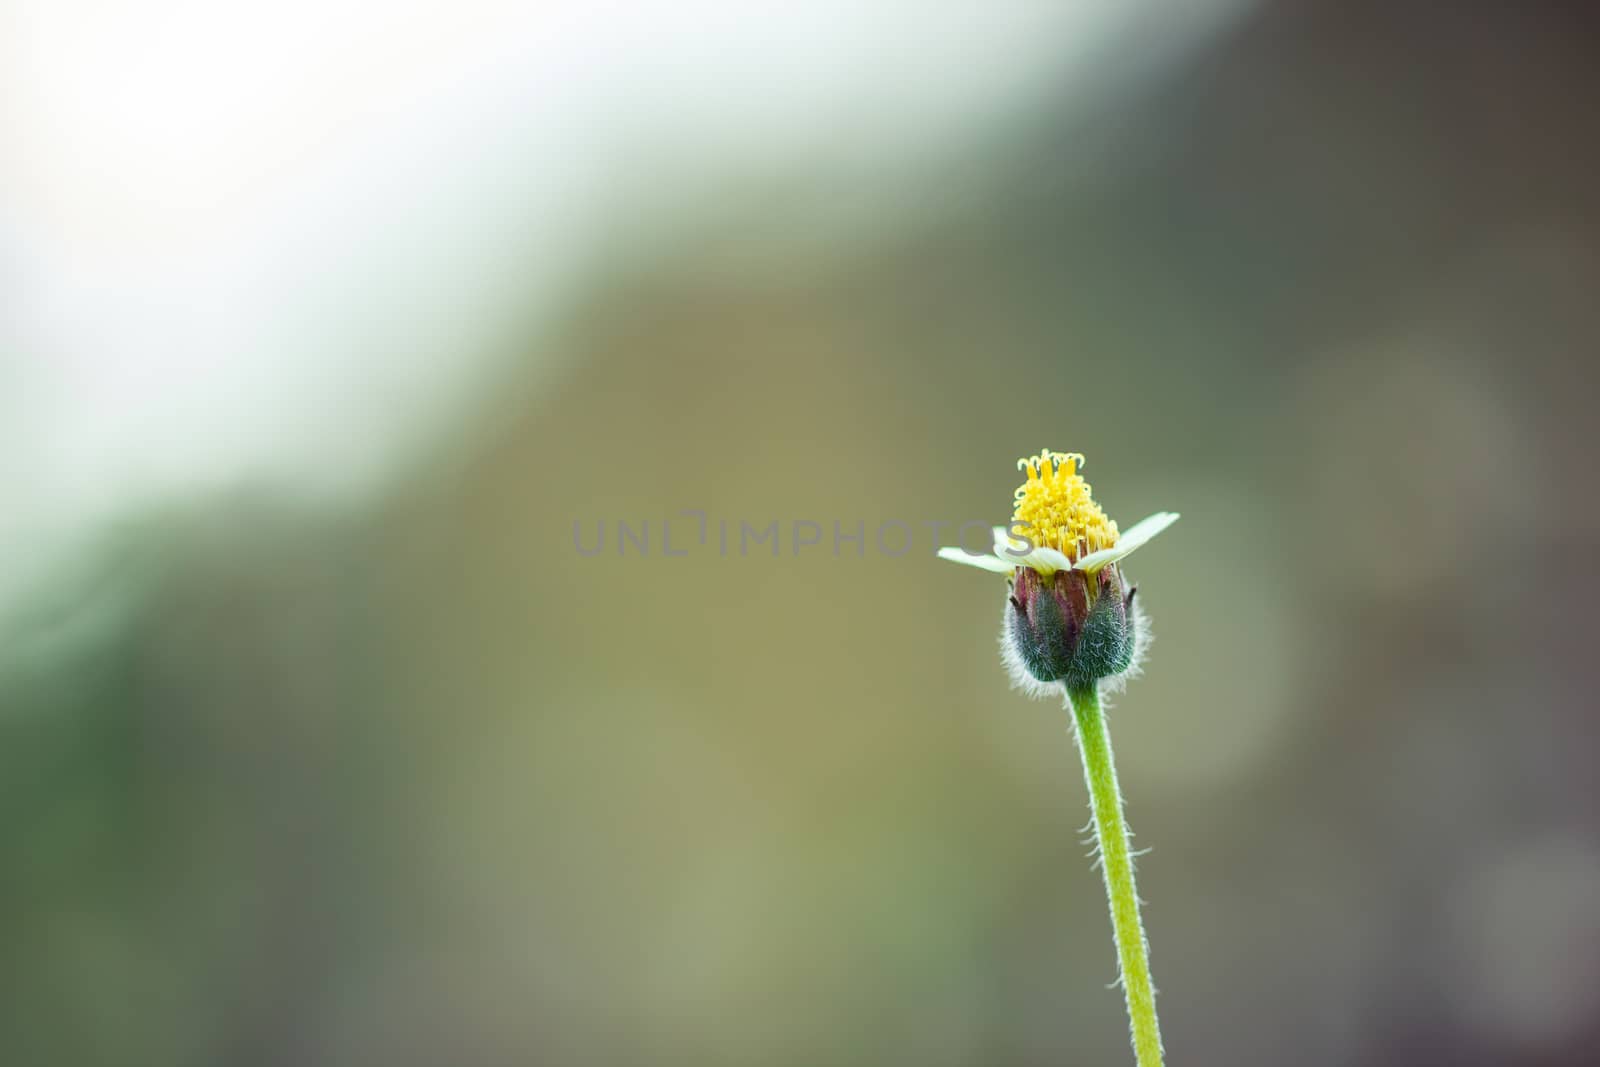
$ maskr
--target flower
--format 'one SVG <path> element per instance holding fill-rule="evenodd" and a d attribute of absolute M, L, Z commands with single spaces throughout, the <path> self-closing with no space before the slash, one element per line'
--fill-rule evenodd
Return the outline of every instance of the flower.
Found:
<path fill-rule="evenodd" d="M 1092 497 L 1091 488 L 1077 471 L 1086 462 L 1081 454 L 1044 451 L 1037 456 L 1018 460 L 1018 468 L 1027 472 L 1027 480 L 1016 489 L 1012 523 L 994 529 L 994 554 L 977 556 L 959 548 L 940 548 L 939 558 L 1009 575 L 1023 565 L 1045 575 L 1073 569 L 1092 573 L 1131 554 L 1180 518 L 1176 512 L 1157 512 L 1119 534 L 1116 523 L 1108 518 Z"/>
<path fill-rule="evenodd" d="M 1015 491 L 1011 524 L 995 528 L 994 553 L 977 556 L 959 548 L 940 548 L 940 558 L 1008 575 L 1008 594 L 1001 645 L 1015 681 L 1029 690 L 1054 691 L 1059 683 L 1077 687 L 1127 673 L 1133 665 L 1142 620 L 1133 606 L 1134 589 L 1124 591 L 1118 563 L 1178 519 L 1176 512 L 1157 512 L 1122 532 L 1093 499 L 1091 489 L 1078 472 L 1085 460 L 1081 454 L 1046 451 L 1017 461 L 1027 478 Z"/>

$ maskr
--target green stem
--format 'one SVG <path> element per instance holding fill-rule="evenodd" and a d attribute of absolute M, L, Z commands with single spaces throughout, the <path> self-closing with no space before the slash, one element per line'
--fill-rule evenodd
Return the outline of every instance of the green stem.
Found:
<path fill-rule="evenodd" d="M 1162 1049 L 1148 958 L 1148 947 L 1142 924 L 1122 800 L 1097 685 L 1070 689 L 1067 695 L 1076 720 L 1078 739 L 1090 798 L 1097 843 L 1108 897 L 1116 948 L 1138 1067 L 1162 1067 Z"/>

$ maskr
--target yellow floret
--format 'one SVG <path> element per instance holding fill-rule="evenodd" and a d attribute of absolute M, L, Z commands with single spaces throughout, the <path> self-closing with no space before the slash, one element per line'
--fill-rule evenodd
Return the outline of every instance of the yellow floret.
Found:
<path fill-rule="evenodd" d="M 1081 454 L 1044 451 L 1037 456 L 1018 460 L 1018 468 L 1027 471 L 1027 480 L 1016 489 L 1012 529 L 1027 528 L 1022 531 L 1037 546 L 1055 548 L 1074 561 L 1086 554 L 1115 546 L 1118 536 L 1117 526 L 1092 499 L 1091 488 L 1077 472 L 1085 460 Z"/>

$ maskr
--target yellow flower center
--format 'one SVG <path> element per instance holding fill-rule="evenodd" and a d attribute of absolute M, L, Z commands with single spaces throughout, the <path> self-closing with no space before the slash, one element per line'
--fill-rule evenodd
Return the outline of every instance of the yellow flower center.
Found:
<path fill-rule="evenodd" d="M 1113 547 L 1118 537 L 1117 527 L 1093 500 L 1090 487 L 1077 472 L 1085 460 L 1081 454 L 1044 451 L 1037 456 L 1018 460 L 1018 468 L 1027 471 L 1027 481 L 1016 489 L 1012 529 L 1022 531 L 1036 546 L 1056 548 L 1074 561 L 1091 552 Z"/>

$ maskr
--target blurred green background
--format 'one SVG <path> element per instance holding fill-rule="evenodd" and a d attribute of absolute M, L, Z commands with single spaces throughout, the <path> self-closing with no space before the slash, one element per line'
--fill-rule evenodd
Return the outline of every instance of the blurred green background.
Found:
<path fill-rule="evenodd" d="M 1184 520 L 1130 562 L 1158 642 L 1113 715 L 1172 1064 L 1580 1064 L 1600 1040 L 1600 662 L 1594 654 L 1600 512 L 1595 483 L 1600 200 L 1595 17 L 1580 5 L 1170 4 L 934 9 L 539 11 L 511 17 L 492 5 L 222 15 L 179 3 L 140 17 L 11 3 L 3 148 L 15 149 L 0 225 L 0 429 L 5 579 L 0 584 L 0 1036 L 7 1064 L 1130 1064 L 1102 889 L 1085 853 L 1086 798 L 1063 711 L 1008 691 L 995 649 L 1002 582 L 936 561 L 930 521 L 1005 520 L 1018 457 L 1045 447 L 1085 452 L 1098 500 L 1124 525 L 1161 508 Z M 778 521 L 781 543 L 738 551 L 738 525 Z M 617 551 L 617 522 L 650 528 L 649 552 Z M 883 551 L 874 532 L 909 523 L 910 551 Z M 794 523 L 820 523 L 821 545 L 795 548 Z M 869 539 L 834 550 L 833 523 Z"/>

